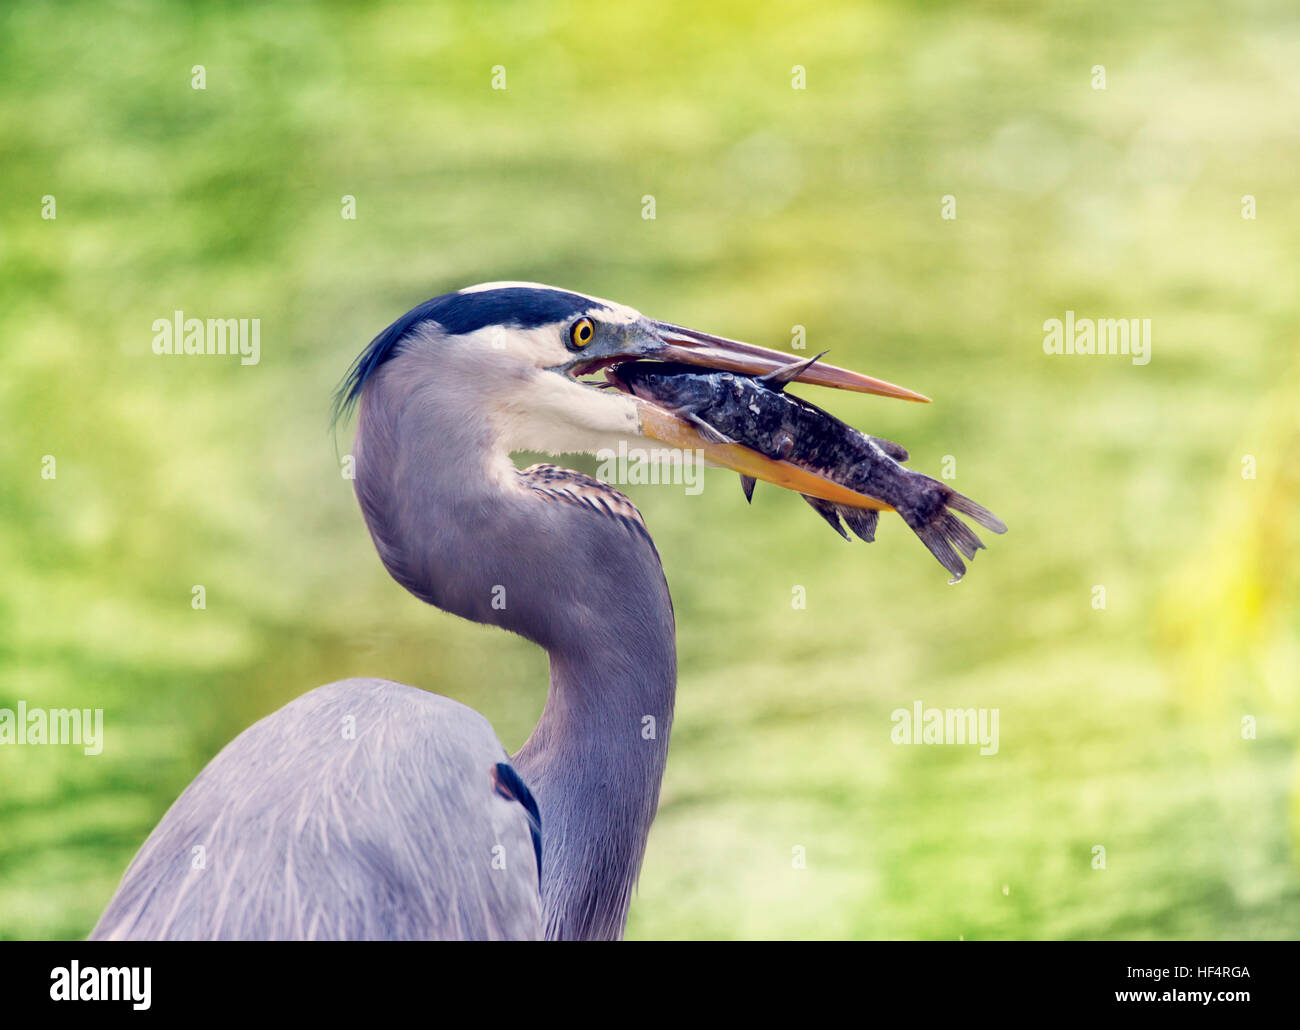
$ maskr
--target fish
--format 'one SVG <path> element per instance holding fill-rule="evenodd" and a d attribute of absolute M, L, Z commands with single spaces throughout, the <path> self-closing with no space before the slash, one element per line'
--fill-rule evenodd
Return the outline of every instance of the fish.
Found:
<path fill-rule="evenodd" d="M 788 462 L 877 502 L 877 507 L 849 505 L 801 495 L 846 540 L 844 525 L 865 542 L 874 541 L 880 510 L 895 510 L 951 576 L 950 583 L 959 582 L 966 573 L 966 565 L 985 544 L 954 512 L 997 534 L 1006 533 L 1006 524 L 989 510 L 936 479 L 904 467 L 910 456 L 902 445 L 860 431 L 804 399 L 785 392 L 784 387 L 823 355 L 818 355 L 757 377 L 725 371 L 700 371 L 698 366 L 639 361 L 620 364 L 605 370 L 611 384 L 653 403 L 690 423 L 707 443 L 739 443 L 771 459 Z M 747 500 L 751 500 L 756 480 L 742 474 L 741 483 Z"/>

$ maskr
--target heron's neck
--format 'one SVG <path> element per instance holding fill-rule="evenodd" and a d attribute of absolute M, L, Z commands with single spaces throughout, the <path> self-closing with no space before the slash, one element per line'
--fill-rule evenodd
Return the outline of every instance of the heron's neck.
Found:
<path fill-rule="evenodd" d="M 591 497 L 598 484 L 532 479 L 515 471 L 488 427 L 468 415 L 475 401 L 456 407 L 473 383 L 429 399 L 397 393 L 403 381 L 396 377 L 384 404 L 363 404 L 357 447 L 357 493 L 377 548 L 391 575 L 419 597 L 452 613 L 519 632 L 549 651 L 552 674 L 541 720 L 513 760 L 538 801 L 542 827 L 542 899 L 547 935 L 556 938 L 620 938 L 655 812 L 666 759 L 676 685 L 675 631 L 671 604 L 659 558 L 638 517 L 618 514 L 626 499 Z"/>
<path fill-rule="evenodd" d="M 537 795 L 542 814 L 543 860 L 543 904 L 547 936 L 556 939 L 614 939 L 622 937 L 630 902 L 655 813 L 666 760 L 675 693 L 675 650 L 670 611 L 662 611 L 650 622 L 612 619 L 584 651 L 551 651 L 551 681 L 544 711 L 531 737 L 514 757 L 515 765 Z"/>

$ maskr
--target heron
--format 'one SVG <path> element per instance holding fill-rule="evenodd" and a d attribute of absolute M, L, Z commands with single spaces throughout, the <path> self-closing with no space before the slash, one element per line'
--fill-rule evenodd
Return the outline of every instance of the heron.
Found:
<path fill-rule="evenodd" d="M 176 800 L 139 850 L 91 935 L 92 939 L 617 939 L 623 935 L 664 776 L 677 680 L 674 614 L 663 568 L 643 518 L 627 496 L 598 479 L 548 463 L 519 469 L 515 452 L 592 453 L 636 441 L 687 447 L 709 443 L 717 463 L 816 498 L 842 499 L 833 484 L 737 446 L 722 448 L 691 420 L 593 376 L 622 363 L 656 360 L 759 377 L 779 373 L 811 384 L 913 400 L 924 396 L 874 377 L 653 319 L 614 301 L 535 283 L 495 282 L 444 293 L 408 311 L 376 336 L 353 363 L 335 397 L 335 418 L 356 412 L 354 491 L 378 556 L 391 577 L 415 597 L 447 613 L 516 633 L 547 651 L 550 678 L 541 717 L 525 743 L 510 756 L 485 717 L 452 699 L 397 682 L 356 677 L 314 689 L 249 727 L 218 753 Z"/>

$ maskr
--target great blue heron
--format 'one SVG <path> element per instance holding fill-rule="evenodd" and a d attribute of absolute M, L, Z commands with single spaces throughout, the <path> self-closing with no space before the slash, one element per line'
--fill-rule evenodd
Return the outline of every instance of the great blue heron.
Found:
<path fill-rule="evenodd" d="M 509 757 L 484 717 L 456 702 L 409 686 L 373 679 L 344 680 L 313 690 L 250 727 L 221 751 L 178 798 L 139 851 L 93 932 L 92 938 L 617 938 L 622 935 L 664 774 L 676 689 L 675 621 L 661 563 L 640 515 L 627 497 L 596 479 L 547 464 L 519 470 L 509 457 L 513 451 L 590 452 L 647 437 L 681 446 L 701 442 L 699 426 L 626 391 L 596 388 L 582 377 L 623 361 L 667 361 L 755 375 L 792 367 L 788 355 L 654 321 L 623 305 L 537 284 L 489 283 L 440 296 L 409 311 L 373 340 L 352 367 L 337 397 L 340 411 L 359 403 L 354 486 L 370 533 L 388 572 L 416 597 L 447 612 L 519 633 L 549 652 L 551 676 L 544 712 L 525 745 Z M 840 499 L 829 483 L 740 448 L 713 448 L 720 462 L 811 496 Z M 792 376 L 807 383 L 922 400 L 901 387 L 831 366 L 805 363 Z"/>

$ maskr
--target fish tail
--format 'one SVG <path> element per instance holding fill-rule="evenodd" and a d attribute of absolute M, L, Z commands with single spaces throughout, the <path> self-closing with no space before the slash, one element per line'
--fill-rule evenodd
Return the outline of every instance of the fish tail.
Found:
<path fill-rule="evenodd" d="M 1006 532 L 1007 528 L 1004 522 L 987 509 L 961 494 L 955 491 L 950 490 L 950 496 L 947 500 L 947 505 L 954 510 L 968 516 L 989 530 L 1001 534 Z"/>
<path fill-rule="evenodd" d="M 1005 524 L 986 509 L 938 481 L 929 480 L 930 503 L 921 505 L 919 509 L 900 510 L 900 514 L 943 567 L 951 573 L 950 583 L 958 583 L 967 570 L 962 558 L 973 559 L 977 550 L 985 546 L 974 531 L 951 512 L 955 511 L 966 515 L 984 527 L 998 533 L 1006 532 Z"/>
<path fill-rule="evenodd" d="M 964 576 L 966 569 L 964 562 L 954 549 L 949 539 L 946 524 L 948 520 L 956 521 L 954 517 L 947 515 L 942 515 L 928 523 L 913 526 L 914 531 L 934 556 L 951 574 L 950 583 L 956 583 Z"/>

